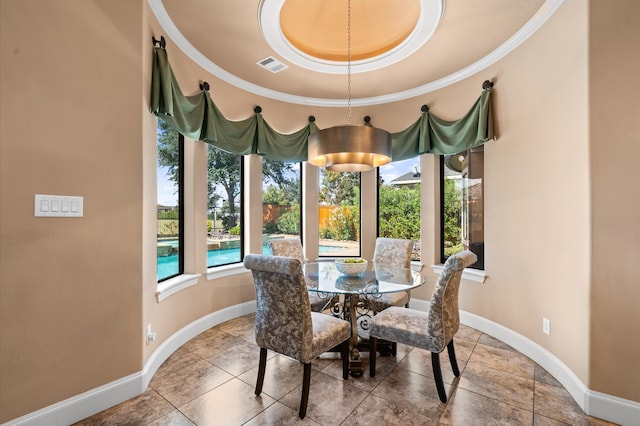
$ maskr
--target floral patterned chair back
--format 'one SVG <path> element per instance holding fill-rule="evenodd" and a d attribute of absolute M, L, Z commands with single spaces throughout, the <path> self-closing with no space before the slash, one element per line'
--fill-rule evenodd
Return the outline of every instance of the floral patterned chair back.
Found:
<path fill-rule="evenodd" d="M 446 262 L 436 284 L 432 297 L 429 311 L 425 312 L 420 310 L 390 307 L 372 318 L 370 323 L 369 360 L 370 377 L 375 377 L 377 343 L 378 339 L 382 339 L 416 347 L 430 351 L 433 375 L 440 401 L 446 403 L 448 399 L 444 386 L 440 364 L 440 353 L 447 347 L 450 363 L 455 377 L 460 377 L 460 372 L 456 360 L 453 337 L 459 328 L 458 294 L 461 277 L 464 269 L 477 261 L 477 257 L 472 251 L 464 251 L 449 257 Z"/>
<path fill-rule="evenodd" d="M 413 240 L 380 237 L 377 238 L 374 252 L 373 261 L 376 265 L 381 265 L 404 268 L 410 268 L 411 255 L 413 244 Z M 410 299 L 410 291 L 404 291 L 385 294 L 378 298 L 368 298 L 370 308 L 375 312 L 379 312 L 391 306 L 408 306 Z M 392 353 L 395 354 L 396 350 L 395 345 L 392 349 Z"/>
<path fill-rule="evenodd" d="M 373 259 L 373 263 L 388 265 L 392 265 L 406 268 L 410 267 L 412 247 L 413 247 L 413 241 L 411 240 L 379 237 L 376 242 Z"/>
<path fill-rule="evenodd" d="M 313 335 L 310 304 L 300 260 L 294 258 L 277 256 L 247 255 L 244 262 L 245 267 L 251 270 L 255 284 L 257 307 L 255 324 L 256 342 L 259 347 L 269 349 L 290 357 L 304 363 L 310 362 L 314 358 L 312 352 L 312 339 Z"/>
<path fill-rule="evenodd" d="M 351 335 L 351 324 L 347 321 L 317 312 L 311 312 L 309 298 L 300 260 L 292 257 L 272 256 L 250 254 L 244 257 L 244 267 L 251 270 L 256 290 L 256 299 L 257 307 L 255 323 L 255 340 L 260 349 L 260 357 L 255 392 L 256 397 L 261 394 L 265 375 L 268 350 L 296 359 L 304 365 L 299 417 L 304 418 L 306 414 L 310 390 L 311 368 L 311 361 L 321 354 L 340 346 L 344 380 L 348 380 L 349 370 L 349 342 Z"/>
<path fill-rule="evenodd" d="M 435 286 L 431 299 L 428 322 L 428 333 L 431 338 L 430 340 L 432 347 L 428 348 L 433 352 L 438 352 L 442 351 L 458 330 L 460 322 L 459 317 L 458 299 L 459 285 L 464 268 L 476 262 L 477 258 L 475 254 L 470 251 L 463 251 L 463 252 L 450 256 L 447 260 Z"/>
<path fill-rule="evenodd" d="M 274 256 L 279 256 L 295 258 L 304 264 L 306 260 L 304 256 L 302 244 L 299 238 L 284 238 L 282 239 L 277 239 L 269 240 L 267 244 L 268 247 Z M 338 301 L 337 297 L 325 294 L 321 295 L 313 291 L 309 291 L 309 299 L 312 311 L 318 312 L 323 310 L 328 307 L 333 306 Z"/>
<path fill-rule="evenodd" d="M 274 256 L 280 256 L 297 258 L 301 263 L 305 263 L 305 259 L 302 245 L 300 239 L 296 238 L 284 238 L 282 239 L 277 239 L 269 240 L 267 244 L 268 247 L 271 251 Z"/>

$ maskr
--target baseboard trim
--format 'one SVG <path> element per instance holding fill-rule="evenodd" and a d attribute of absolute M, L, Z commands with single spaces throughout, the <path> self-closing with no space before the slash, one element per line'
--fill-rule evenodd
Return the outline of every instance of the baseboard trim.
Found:
<path fill-rule="evenodd" d="M 560 359 L 538 344 L 506 327 L 480 316 L 460 310 L 460 322 L 483 332 L 506 343 L 530 358 L 546 370 L 561 383 L 584 412 L 589 415 L 622 425 L 637 425 L 640 418 L 640 403 L 610 395 L 590 390 Z M 411 298 L 410 304 L 412 308 L 425 311 L 429 309 L 429 301 Z"/>
<path fill-rule="evenodd" d="M 144 365 L 143 370 L 67 399 L 2 424 L 2 426 L 67 426 L 143 393 L 157 370 L 171 354 L 188 341 L 202 332 L 221 323 L 256 311 L 256 304 L 254 300 L 225 308 L 207 315 L 192 322 L 176 332 L 161 344 L 153 353 Z"/>
<path fill-rule="evenodd" d="M 176 332 L 161 344 L 145 363 L 143 370 L 125 377 L 2 424 L 2 426 L 64 426 L 76 422 L 136 396 L 145 391 L 151 379 L 157 370 L 167 358 L 188 341 L 202 332 L 221 323 L 240 316 L 255 312 L 256 308 L 255 301 L 251 301 L 225 308 L 207 315 L 189 324 Z M 640 417 L 640 403 L 590 390 L 582 382 L 561 360 L 539 345 L 525 337 L 499 324 L 469 312 L 460 311 L 461 322 L 508 344 L 534 361 L 544 368 L 564 386 L 584 412 L 593 416 L 622 425 L 635 425 Z M 425 311 L 429 308 L 429 301 L 412 298 L 410 303 L 412 308 Z"/>

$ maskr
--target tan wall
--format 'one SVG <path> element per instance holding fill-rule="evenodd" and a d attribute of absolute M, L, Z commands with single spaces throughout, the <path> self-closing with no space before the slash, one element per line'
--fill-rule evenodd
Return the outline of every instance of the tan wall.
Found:
<path fill-rule="evenodd" d="M 590 388 L 640 402 L 640 311 L 637 307 L 640 299 L 640 179 L 636 176 L 640 154 L 640 26 L 638 20 L 640 16 L 640 3 L 632 0 L 615 2 L 618 7 L 612 8 L 608 2 L 592 1 L 589 9 L 591 29 L 589 39 L 590 142 L 592 235 L 591 302 Z"/>
<path fill-rule="evenodd" d="M 1 81 L 0 170 L 0 423 L 140 371 L 156 348 L 180 328 L 213 311 L 254 298 L 250 276 L 212 281 L 201 278 L 198 284 L 159 303 L 155 301 L 155 222 L 144 219 L 155 215 L 155 120 L 147 108 L 151 34 L 157 25 L 148 16 L 145 1 L 115 0 L 75 1 L 1 0 L 0 5 Z M 493 78 L 499 140 L 485 146 L 486 268 L 489 278 L 484 285 L 465 281 L 461 293 L 461 309 L 489 318 L 537 342 L 567 364 L 590 389 L 638 401 L 640 343 L 637 336 L 638 312 L 638 186 L 629 172 L 638 156 L 638 63 L 624 69 L 625 49 L 610 56 L 600 49 L 612 40 L 605 36 L 624 18 L 638 15 L 637 6 L 628 0 L 609 16 L 603 3 L 568 0 L 537 34 L 491 68 L 453 86 L 399 105 L 367 109 L 375 124 L 396 132 L 415 120 L 422 104 L 429 104 L 436 114 L 452 120 L 461 116 L 478 96 L 483 79 Z M 232 119 L 247 118 L 254 104 L 262 104 L 265 118 L 282 132 L 300 128 L 312 112 L 324 127 L 344 119 L 342 112 L 302 107 L 299 120 L 277 110 L 277 103 L 249 95 L 241 100 L 247 112 L 229 103 L 231 88 L 211 77 L 215 100 Z M 195 253 L 186 271 L 203 273 L 206 224 L 204 189 L 204 144 L 197 142 L 189 149 L 195 165 L 187 177 L 197 183 L 189 199 L 193 220 L 188 224 L 186 249 Z M 85 213 L 82 219 L 33 218 L 33 194 L 84 195 Z M 436 261 L 437 217 L 426 213 L 422 229 L 424 263 Z M 179 80 L 190 81 L 194 93 L 203 74 L 180 63 L 182 55 L 169 45 L 171 60 Z M 144 328 L 152 323 L 159 339 L 145 346 Z M 541 333 L 541 316 L 551 318 L 551 337 Z M 423 176 L 434 176 L 432 157 L 423 160 Z M 629 39 L 638 40 L 630 22 L 620 26 Z M 423 299 L 429 296 L 431 284 L 411 295 Z M 638 50 L 628 40 L 626 55 Z M 422 192 L 437 201 L 432 188 Z M 620 207 L 611 221 L 611 205 Z M 250 205 L 262 208 L 257 196 Z M 356 108 L 353 116 L 365 115 Z M 313 243 L 312 230 L 305 232 Z"/>
<path fill-rule="evenodd" d="M 141 35 L 142 3 L 125 0 L 67 1 L 4 0 L 0 3 L 1 83 L 0 274 L 0 423 L 140 371 L 142 355 L 141 266 L 141 223 L 142 219 L 141 154 Z M 33 218 L 35 193 L 84 196 L 84 218 Z"/>
<path fill-rule="evenodd" d="M 589 236 L 590 232 L 589 193 L 587 80 L 587 5 L 580 1 L 569 1 L 531 38 L 492 67 L 467 80 L 429 95 L 431 110 L 446 119 L 455 119 L 465 113 L 477 95 L 483 80 L 490 79 L 495 83 L 493 96 L 498 140 L 485 145 L 485 270 L 489 277 L 484 284 L 464 281 L 460 293 L 460 308 L 497 322 L 543 346 L 568 365 L 585 384 L 589 382 Z M 434 231 L 422 233 L 427 249 L 436 245 L 438 236 Z M 542 316 L 551 319 L 551 336 L 542 334 Z M 428 298 L 432 285 L 416 293 L 416 297 Z M 438 202 L 434 195 L 433 204 Z"/>

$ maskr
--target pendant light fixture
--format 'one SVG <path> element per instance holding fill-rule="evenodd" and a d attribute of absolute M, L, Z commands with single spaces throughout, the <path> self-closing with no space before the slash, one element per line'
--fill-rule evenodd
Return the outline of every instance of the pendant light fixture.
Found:
<path fill-rule="evenodd" d="M 347 67 L 348 89 L 348 119 L 347 124 L 320 130 L 310 135 L 308 142 L 308 160 L 310 164 L 337 172 L 360 172 L 384 165 L 391 161 L 391 137 L 389 133 L 381 129 L 375 128 L 368 124 L 364 125 L 351 125 L 351 0 L 347 1 Z"/>

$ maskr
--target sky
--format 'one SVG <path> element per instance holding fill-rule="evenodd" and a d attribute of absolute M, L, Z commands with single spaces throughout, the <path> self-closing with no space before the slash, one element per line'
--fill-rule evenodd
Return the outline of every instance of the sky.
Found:
<path fill-rule="evenodd" d="M 158 189 L 157 196 L 158 198 L 157 203 L 165 206 L 177 206 L 177 197 L 176 186 L 168 177 L 168 167 L 158 167 L 157 172 L 157 179 Z M 387 183 L 396 178 L 408 172 L 412 171 L 419 170 L 419 156 L 411 159 L 399 162 L 393 162 L 380 168 L 380 174 L 385 183 Z"/>

